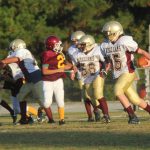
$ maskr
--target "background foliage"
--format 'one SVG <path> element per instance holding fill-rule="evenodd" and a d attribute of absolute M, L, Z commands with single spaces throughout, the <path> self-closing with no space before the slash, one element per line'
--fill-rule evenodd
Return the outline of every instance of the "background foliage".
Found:
<path fill-rule="evenodd" d="M 106 21 L 115 20 L 120 22 L 123 26 L 126 33 L 133 36 L 135 40 L 139 42 L 139 46 L 146 50 L 148 47 L 148 27 L 150 23 L 150 0 L 125 0 L 121 1 L 115 0 L 91 0 L 93 1 L 85 0 L 83 1 L 81 0 L 27 0 L 0 0 L 0 19 L 1 17 L 0 26 L 0 55 L 1 59 L 6 57 L 10 41 L 16 38 L 21 38 L 27 43 L 28 47 L 39 60 L 40 52 L 44 50 L 44 40 L 47 36 L 52 35 L 56 35 L 60 37 L 64 43 L 64 51 L 66 51 L 70 44 L 70 35 L 73 31 L 80 30 L 92 35 L 95 37 L 97 42 L 101 42 L 103 38 L 101 31 L 102 27 Z M 72 87 L 69 86 L 70 80 L 65 81 L 66 87 L 65 85 L 67 91 L 78 91 L 76 83 L 72 85 Z M 108 99 L 113 99 L 111 94 L 109 93 Z"/>

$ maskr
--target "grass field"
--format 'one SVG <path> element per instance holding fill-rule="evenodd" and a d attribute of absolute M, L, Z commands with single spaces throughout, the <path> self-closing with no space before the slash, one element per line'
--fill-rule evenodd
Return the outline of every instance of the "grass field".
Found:
<path fill-rule="evenodd" d="M 116 112 L 110 113 L 111 117 L 111 124 L 105 124 L 101 122 L 96 122 L 90 123 L 86 121 L 86 114 L 82 113 L 70 113 L 66 114 L 66 124 L 62 126 L 58 126 L 58 121 L 57 114 L 54 114 L 56 123 L 52 125 L 45 123 L 40 124 L 36 123 L 31 125 L 13 126 L 11 123 L 11 118 L 8 116 L 0 116 L 0 120 L 1 124 L 0 129 L 0 150 L 6 150 L 4 149 L 11 150 L 150 150 L 150 117 L 147 113 L 142 111 L 138 111 L 137 114 L 139 116 L 141 123 L 138 125 L 128 125 L 127 121 L 128 119 L 123 111 Z"/>

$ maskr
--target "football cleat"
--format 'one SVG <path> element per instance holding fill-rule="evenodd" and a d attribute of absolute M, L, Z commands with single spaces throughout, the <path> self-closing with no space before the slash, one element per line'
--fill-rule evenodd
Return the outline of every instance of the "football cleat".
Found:
<path fill-rule="evenodd" d="M 38 110 L 37 121 L 42 123 L 43 122 L 46 120 L 45 118 L 41 107 L 39 107 Z"/>
<path fill-rule="evenodd" d="M 96 123 L 97 122 L 100 121 L 100 111 L 96 111 L 94 112 L 95 118 Z"/>
<path fill-rule="evenodd" d="M 88 120 L 88 122 L 94 122 L 94 119 L 91 117 L 89 117 Z"/>
<path fill-rule="evenodd" d="M 28 124 L 33 124 L 34 122 L 34 120 L 32 116 L 30 115 L 28 118 L 27 116 Z"/>
<path fill-rule="evenodd" d="M 11 116 L 13 120 L 13 124 L 15 124 L 17 120 L 17 115 L 13 115 Z"/>
<path fill-rule="evenodd" d="M 24 125 L 29 124 L 28 120 L 26 120 L 20 119 L 19 121 L 14 124 L 15 125 Z"/>
<path fill-rule="evenodd" d="M 104 115 L 102 118 L 102 121 L 105 123 L 110 123 L 110 119 L 109 115 L 105 114 Z"/>
<path fill-rule="evenodd" d="M 59 125 L 64 125 L 65 123 L 65 121 L 63 119 L 59 121 Z"/>
<path fill-rule="evenodd" d="M 133 116 L 129 116 L 128 124 L 140 124 L 140 122 L 137 116 L 135 115 L 131 115 Z"/>
<path fill-rule="evenodd" d="M 50 120 L 46 123 L 52 124 L 56 122 L 52 119 L 51 120 L 49 119 Z"/>
<path fill-rule="evenodd" d="M 13 113 L 10 114 L 12 118 L 13 122 L 13 124 L 15 124 L 17 120 L 17 116 L 13 110 Z"/>

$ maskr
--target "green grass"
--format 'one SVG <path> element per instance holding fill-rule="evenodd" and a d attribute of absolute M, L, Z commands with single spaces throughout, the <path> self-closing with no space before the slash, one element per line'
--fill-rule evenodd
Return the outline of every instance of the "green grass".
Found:
<path fill-rule="evenodd" d="M 147 113 L 142 111 L 138 111 L 137 114 L 139 116 L 141 123 L 138 125 L 128 125 L 128 119 L 123 111 L 115 112 L 111 113 L 111 124 L 105 124 L 101 122 L 97 122 L 89 123 L 86 120 L 86 114 L 82 113 L 66 113 L 66 124 L 62 126 L 58 126 L 58 121 L 57 114 L 54 114 L 56 123 L 52 125 L 45 123 L 40 124 L 36 123 L 32 125 L 13 126 L 11 123 L 11 118 L 7 116 L 1 116 L 0 119 L 1 124 L 0 129 L 0 150 L 33 150 L 93 150 L 150 150 L 150 117 Z"/>

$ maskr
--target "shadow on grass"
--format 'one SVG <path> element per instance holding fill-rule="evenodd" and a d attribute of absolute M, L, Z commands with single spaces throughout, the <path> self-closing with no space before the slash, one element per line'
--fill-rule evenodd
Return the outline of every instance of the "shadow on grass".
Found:
<path fill-rule="evenodd" d="M 150 137 L 150 133 L 147 134 L 125 133 L 106 132 L 102 132 L 74 131 L 47 131 L 33 132 L 29 131 L 31 132 L 22 132 L 20 133 L 8 132 L 3 133 L 2 131 L 0 134 L 0 145 L 5 145 L 9 144 L 12 145 L 19 145 L 33 147 L 31 146 L 38 147 L 51 147 L 49 146 L 61 148 L 62 147 L 75 147 L 78 149 L 85 147 L 112 147 L 110 146 L 119 147 L 128 147 L 128 149 L 141 148 L 146 148 L 150 147 L 150 141 L 149 143 Z"/>

